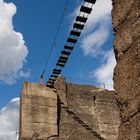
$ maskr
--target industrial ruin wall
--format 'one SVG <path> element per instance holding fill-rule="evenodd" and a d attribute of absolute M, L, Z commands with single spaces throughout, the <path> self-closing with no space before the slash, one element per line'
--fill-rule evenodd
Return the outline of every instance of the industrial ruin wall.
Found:
<path fill-rule="evenodd" d="M 39 140 L 43 139 L 44 140 L 51 136 L 59 135 L 58 134 L 57 115 L 57 97 L 56 93 L 55 93 L 48 88 L 39 84 L 33 83 L 24 82 L 23 85 L 20 101 L 20 135 L 19 140 Z"/>
<path fill-rule="evenodd" d="M 94 86 L 80 85 L 78 85 L 70 83 L 66 83 L 63 78 L 64 77 L 59 77 L 56 82 L 55 85 L 56 90 L 61 102 L 61 104 L 59 101 L 60 112 L 59 133 L 59 135 L 55 138 L 50 139 L 53 140 L 106 140 L 117 140 L 118 134 L 118 128 L 120 124 L 120 118 L 119 120 L 120 114 L 119 109 L 117 105 L 114 92 L 103 89 L 98 88 Z"/>
<path fill-rule="evenodd" d="M 34 83 L 24 83 L 23 89 L 29 89 L 33 93 L 22 90 L 21 102 L 20 119 L 20 140 L 106 140 L 117 140 L 118 134 L 118 128 L 120 123 L 119 114 L 119 109 L 116 102 L 114 92 L 98 88 L 94 86 L 79 85 L 67 83 L 64 81 L 63 77 L 59 77 L 55 83 L 56 93 L 50 90 L 52 89 L 47 88 L 48 91 L 45 95 L 44 93 L 34 94 L 36 90 L 31 90 L 36 86 L 30 86 Z M 38 88 L 46 88 L 38 85 L 36 84 Z"/>

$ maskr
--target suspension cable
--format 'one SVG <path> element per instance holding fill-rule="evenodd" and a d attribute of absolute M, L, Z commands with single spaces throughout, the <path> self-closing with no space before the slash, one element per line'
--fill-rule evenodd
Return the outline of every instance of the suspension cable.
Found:
<path fill-rule="evenodd" d="M 45 73 L 49 60 L 55 46 L 55 45 L 58 35 L 61 25 L 63 21 L 64 16 L 66 12 L 68 3 L 69 0 L 66 0 L 64 7 L 64 8 L 60 21 L 58 25 L 58 27 L 56 31 L 56 33 L 54 37 L 54 40 L 51 47 L 48 57 L 47 57 L 45 65 L 40 77 L 42 80 Z"/>

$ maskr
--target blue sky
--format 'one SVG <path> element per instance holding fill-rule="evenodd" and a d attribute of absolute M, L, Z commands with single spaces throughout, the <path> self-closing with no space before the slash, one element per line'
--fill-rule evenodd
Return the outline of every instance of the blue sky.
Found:
<path fill-rule="evenodd" d="M 45 63 L 51 47 L 64 7 L 66 0 L 62 0 L 58 2 L 58 0 L 0 0 L 0 65 L 0 109 L 2 109 L 8 102 L 13 103 L 13 98 L 21 96 L 20 95 L 23 81 L 27 80 L 31 82 L 39 82 L 39 77 L 41 73 Z M 97 0 L 86 26 L 79 40 L 72 53 L 68 62 L 63 70 L 62 75 L 66 77 L 66 79 L 78 83 L 97 85 L 97 83 L 105 83 L 108 89 L 112 89 L 113 82 L 112 81 L 112 75 L 115 62 L 112 43 L 113 39 L 112 29 L 111 12 L 112 7 L 111 0 Z M 48 75 L 50 75 L 52 70 L 59 55 L 66 41 L 80 6 L 83 0 L 69 0 L 67 8 L 56 42 L 56 45 L 49 62 L 47 66 L 47 70 L 45 74 L 45 82 L 47 79 Z M 86 81 L 76 80 L 77 79 L 82 79 Z M 70 77 L 74 77 L 76 79 L 71 79 Z M 1 121 L 1 115 L 0 118 Z"/>
<path fill-rule="evenodd" d="M 20 46 L 20 52 L 13 50 L 9 40 L 8 48 L 4 50 L 4 46 L 1 45 L 1 49 L 3 49 L 4 57 L 5 61 L 0 63 L 2 63 L 0 78 L 0 85 L 1 97 L 0 108 L 8 102 L 12 98 L 20 96 L 20 93 L 23 81 L 26 80 L 33 82 L 38 82 L 40 74 L 43 68 L 50 50 L 63 10 L 66 0 L 61 0 L 58 4 L 58 1 L 54 0 L 38 0 L 34 1 L 32 0 L 28 1 L 16 0 L 6 0 L 2 2 L 1 1 L 1 5 L 7 4 L 11 13 L 9 20 L 12 25 L 6 25 L 9 26 L 13 26 L 11 30 L 19 33 L 23 36 L 22 40 L 20 37 L 15 37 L 15 40 L 17 40 L 17 44 L 15 42 L 14 47 Z M 101 79 L 100 81 L 99 77 L 100 73 L 96 73 L 96 70 L 105 65 L 107 60 L 108 55 L 107 55 L 112 47 L 112 43 L 113 37 L 112 32 L 110 10 L 111 12 L 111 4 L 110 0 L 98 0 L 93 9 L 92 13 L 89 17 L 86 27 L 81 36 L 68 62 L 63 70 L 62 75 L 66 76 L 66 79 L 74 82 L 99 85 L 95 83 L 104 83 L 112 85 L 112 82 Z M 78 12 L 79 5 L 84 1 L 81 0 L 69 0 L 67 8 L 56 42 L 56 46 L 51 56 L 47 69 L 45 77 L 45 81 L 46 81 L 52 70 L 59 55 L 61 50 L 65 43 L 74 20 Z M 6 17 L 9 13 L 3 10 L 4 17 L 5 15 Z M 7 39 L 11 40 L 14 39 L 11 32 L 11 36 Z M 83 79 L 87 81 L 75 80 L 77 79 Z M 73 77 L 76 79 L 71 79 L 68 77 Z M 3 44 L 8 41 L 5 39 Z M 25 41 L 25 44 L 19 40 Z M 13 64 L 15 66 L 12 70 Z M 6 62 L 10 62 L 7 64 Z M 17 64 L 15 64 L 17 60 Z"/>

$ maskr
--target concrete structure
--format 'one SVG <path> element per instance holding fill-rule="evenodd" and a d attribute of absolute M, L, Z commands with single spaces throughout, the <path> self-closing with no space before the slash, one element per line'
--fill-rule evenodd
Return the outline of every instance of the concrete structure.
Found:
<path fill-rule="evenodd" d="M 50 139 L 53 140 L 106 140 L 117 140 L 118 134 L 118 128 L 120 124 L 120 120 L 119 117 L 120 114 L 115 97 L 115 93 L 112 91 L 110 91 L 103 89 L 98 88 L 94 86 L 83 85 L 79 85 L 71 83 L 67 83 L 65 82 L 63 77 L 58 77 L 57 81 L 55 83 L 55 87 L 60 100 L 58 103 L 60 120 L 59 121 L 59 135 L 56 137 Z"/>
<path fill-rule="evenodd" d="M 109 91 L 95 87 L 96 86 L 79 85 L 67 83 L 65 82 L 63 77 L 58 77 L 57 81 L 55 82 L 56 94 L 50 89 L 34 83 L 30 83 L 24 82 L 21 99 L 20 124 L 20 140 L 80 140 L 117 140 L 118 134 L 118 128 L 120 123 L 119 116 L 119 110 L 115 99 L 115 95 L 113 91 Z M 58 94 L 58 99 L 56 98 Z"/>
<path fill-rule="evenodd" d="M 57 135 L 58 135 L 57 115 L 57 95 L 50 89 L 44 86 L 34 83 L 32 83 L 24 82 L 21 96 L 20 105 L 20 135 L 19 140 L 45 140 L 49 137 L 51 137 Z"/>

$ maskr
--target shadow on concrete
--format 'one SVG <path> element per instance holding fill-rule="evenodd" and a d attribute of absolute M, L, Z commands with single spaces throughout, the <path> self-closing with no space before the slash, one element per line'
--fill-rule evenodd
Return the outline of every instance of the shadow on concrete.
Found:
<path fill-rule="evenodd" d="M 69 111 L 71 110 L 62 102 L 60 102 L 61 104 L 61 106 L 73 119 L 77 122 L 86 130 L 90 133 L 94 135 L 96 137 L 101 140 L 106 140 L 103 138 L 94 130 L 87 124 L 83 121 L 77 116 L 76 115 L 73 111 Z"/>

